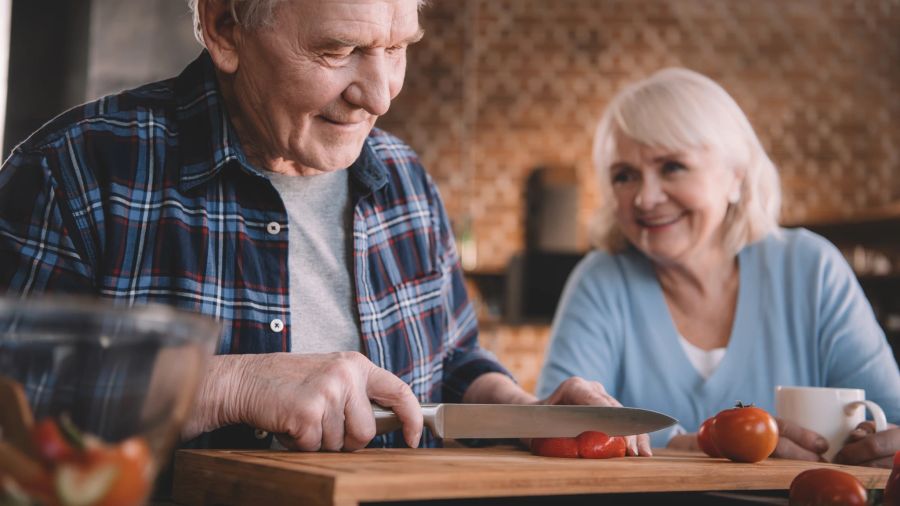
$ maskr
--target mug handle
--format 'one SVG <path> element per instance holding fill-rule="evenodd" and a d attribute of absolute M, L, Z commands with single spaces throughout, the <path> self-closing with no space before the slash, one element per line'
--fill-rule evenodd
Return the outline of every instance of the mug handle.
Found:
<path fill-rule="evenodd" d="M 847 416 L 851 415 L 858 407 L 863 406 L 867 407 L 872 414 L 874 419 L 876 432 L 880 432 L 887 429 L 887 424 L 886 417 L 881 407 L 873 401 L 866 400 L 852 402 L 845 405 L 844 411 Z"/>

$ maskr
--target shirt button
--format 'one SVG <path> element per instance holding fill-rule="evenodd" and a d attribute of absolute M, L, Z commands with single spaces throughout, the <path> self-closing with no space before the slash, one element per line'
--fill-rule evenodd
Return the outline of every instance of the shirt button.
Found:
<path fill-rule="evenodd" d="M 267 232 L 272 235 L 276 235 L 280 233 L 281 229 L 281 227 L 279 223 L 274 221 L 273 222 L 269 222 L 267 225 Z"/>
<path fill-rule="evenodd" d="M 270 329 L 274 332 L 281 332 L 284 328 L 284 322 L 280 319 L 273 319 L 270 323 Z"/>
<path fill-rule="evenodd" d="M 260 429 L 255 429 L 254 432 L 254 437 L 259 440 L 261 440 L 267 438 L 269 434 L 267 431 Z"/>

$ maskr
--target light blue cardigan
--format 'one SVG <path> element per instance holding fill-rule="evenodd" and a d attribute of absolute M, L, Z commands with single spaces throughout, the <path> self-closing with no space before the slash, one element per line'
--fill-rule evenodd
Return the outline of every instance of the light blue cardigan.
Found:
<path fill-rule="evenodd" d="M 733 328 L 724 358 L 712 376 L 705 381 L 692 366 L 678 340 L 678 335 L 650 261 L 634 249 L 615 256 L 596 251 L 585 257 L 570 276 L 555 316 L 549 348 L 537 388 L 541 397 L 547 396 L 565 379 L 574 375 L 598 381 L 624 405 L 652 409 L 674 416 L 688 433 L 696 431 L 704 419 L 740 401 L 759 406 L 774 414 L 774 387 L 778 385 L 851 387 L 865 389 L 867 398 L 881 404 L 890 423 L 900 422 L 900 373 L 889 346 L 854 275 L 839 251 L 824 238 L 803 229 L 783 229 L 742 249 L 739 254 L 739 291 Z M 674 431 L 670 429 L 651 434 L 653 447 L 664 447 Z"/>

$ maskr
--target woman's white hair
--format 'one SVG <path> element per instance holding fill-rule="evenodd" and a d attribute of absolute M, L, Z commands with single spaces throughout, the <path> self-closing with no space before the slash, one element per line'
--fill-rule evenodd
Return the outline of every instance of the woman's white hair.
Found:
<path fill-rule="evenodd" d="M 232 16 L 239 25 L 249 29 L 256 29 L 270 25 L 274 20 L 276 6 L 284 0 L 215 0 L 228 3 Z M 186 0 L 192 13 L 194 35 L 198 42 L 205 47 L 202 25 L 197 6 L 199 0 Z M 419 8 L 423 7 L 429 0 L 417 0 Z"/>
<path fill-rule="evenodd" d="M 743 247 L 777 230 L 781 201 L 781 188 L 776 168 L 766 153 L 746 116 L 731 96 L 713 80 L 696 72 L 680 68 L 669 68 L 657 72 L 650 77 L 627 87 L 612 100 L 600 120 L 594 140 L 593 155 L 605 203 L 601 208 L 595 236 L 596 247 L 613 252 L 623 251 L 628 245 L 616 222 L 610 167 L 616 160 L 616 135 L 623 135 L 640 144 L 676 151 L 700 148 L 714 149 L 733 170 L 743 173 L 739 201 L 730 205 L 724 220 L 724 245 L 728 251 L 735 254 Z"/>

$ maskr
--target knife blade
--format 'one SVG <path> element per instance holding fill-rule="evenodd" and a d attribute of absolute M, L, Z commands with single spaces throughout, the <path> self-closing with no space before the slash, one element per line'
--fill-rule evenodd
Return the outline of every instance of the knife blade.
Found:
<path fill-rule="evenodd" d="M 421 406 L 425 424 L 437 437 L 453 439 L 531 438 L 542 437 L 574 437 L 587 430 L 601 431 L 611 436 L 635 435 L 652 432 L 674 425 L 677 420 L 664 414 L 649 410 L 625 407 L 550 405 L 471 404 L 425 404 Z M 381 434 L 401 428 L 399 420 L 392 411 L 373 405 L 377 433 Z"/>

